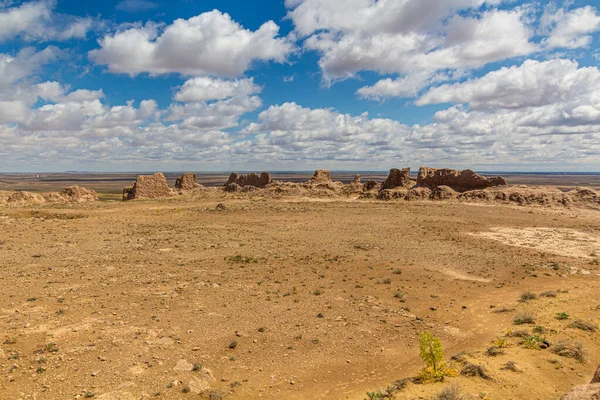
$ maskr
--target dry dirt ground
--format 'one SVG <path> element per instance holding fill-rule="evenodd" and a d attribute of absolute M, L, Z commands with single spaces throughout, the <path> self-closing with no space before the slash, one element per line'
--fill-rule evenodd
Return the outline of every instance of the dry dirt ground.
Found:
<path fill-rule="evenodd" d="M 459 384 L 463 391 L 484 399 L 557 399 L 574 385 L 588 383 L 600 359 L 600 333 L 569 327 L 576 319 L 600 323 L 600 215 L 597 211 L 427 202 L 384 202 L 304 199 L 270 200 L 255 197 L 250 200 L 209 198 L 122 202 L 0 209 L 0 399 L 193 399 L 361 399 L 399 379 L 416 375 L 424 365 L 418 354 L 418 333 L 427 329 L 441 338 L 447 357 L 465 351 L 461 359 L 485 366 L 492 379 L 458 376 L 437 384 L 410 385 L 392 395 L 397 399 L 430 398 L 449 384 Z M 559 339 L 582 343 L 587 354 L 585 363 L 552 352 Z M 523 329 L 552 343 L 548 350 L 527 349 L 518 338 L 497 339 Z M 515 326 L 512 319 L 520 312 L 533 311 L 535 324 Z M 504 354 L 489 356 L 485 351 L 496 341 Z M 519 303 L 519 296 L 529 290 L 539 297 Z M 502 369 L 511 360 L 520 372 Z M 556 297 L 540 297 L 540 293 L 553 290 Z M 559 312 L 569 313 L 567 320 L 556 319 Z"/>

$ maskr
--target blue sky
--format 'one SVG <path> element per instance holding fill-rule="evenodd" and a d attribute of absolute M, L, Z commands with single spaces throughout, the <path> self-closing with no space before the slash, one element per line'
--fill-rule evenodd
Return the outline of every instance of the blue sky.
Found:
<path fill-rule="evenodd" d="M 600 171 L 600 48 L 600 12 L 592 1 L 551 2 L 498 0 L 382 0 L 192 1 L 127 0 L 90 2 L 69 0 L 25 1 L 0 0 L 0 171 L 251 170 L 307 170 L 317 168 L 375 170 L 422 165 L 489 170 L 556 171 Z"/>

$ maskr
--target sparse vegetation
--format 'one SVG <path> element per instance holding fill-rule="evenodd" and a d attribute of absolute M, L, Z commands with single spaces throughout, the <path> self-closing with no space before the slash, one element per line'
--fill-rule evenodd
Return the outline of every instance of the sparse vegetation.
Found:
<path fill-rule="evenodd" d="M 598 328 L 598 326 L 594 323 L 592 321 L 588 321 L 580 319 L 575 319 L 569 326 L 569 327 L 589 332 L 596 332 Z"/>
<path fill-rule="evenodd" d="M 514 325 L 530 324 L 534 324 L 535 322 L 535 316 L 532 312 L 528 311 L 524 311 L 526 312 L 521 312 L 516 315 L 513 320 Z"/>
<path fill-rule="evenodd" d="M 473 398 L 471 395 L 465 394 L 462 391 L 459 385 L 454 384 L 446 387 L 433 398 L 433 400 L 469 400 Z"/>
<path fill-rule="evenodd" d="M 530 300 L 533 300 L 537 298 L 537 295 L 534 293 L 530 291 L 525 291 L 527 292 L 522 293 L 519 300 L 521 302 L 526 302 Z"/>
<path fill-rule="evenodd" d="M 587 353 L 583 346 L 583 344 L 578 342 L 573 342 L 567 339 L 562 339 L 555 343 L 552 348 L 552 352 L 562 357 L 572 358 L 582 363 L 586 362 Z"/>
<path fill-rule="evenodd" d="M 569 318 L 569 314 L 566 312 L 559 312 L 558 314 L 557 312 L 556 318 L 559 320 L 565 320 Z"/>
<path fill-rule="evenodd" d="M 460 373 L 461 375 L 473 377 L 480 377 L 487 380 L 491 380 L 492 379 L 485 367 L 472 363 L 467 363 L 463 368 Z"/>

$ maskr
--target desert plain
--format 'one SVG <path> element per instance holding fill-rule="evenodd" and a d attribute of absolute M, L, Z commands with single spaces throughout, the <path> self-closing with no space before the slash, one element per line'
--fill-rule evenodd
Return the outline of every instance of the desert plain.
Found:
<path fill-rule="evenodd" d="M 76 203 L 49 203 L 0 207 L 0 399 L 9 399 L 269 399 L 439 399 L 449 387 L 477 399 L 558 399 L 577 385 L 589 384 L 600 361 L 600 213 L 598 208 L 572 205 L 416 200 L 385 200 L 356 196 L 273 196 L 271 192 L 227 193 L 221 189 L 226 177 L 210 177 L 208 188 L 166 198 L 121 202 L 120 191 L 124 184 L 98 178 L 88 188 L 97 190 L 100 201 Z M 427 330 L 441 339 L 447 363 L 457 373 L 435 384 L 410 381 L 426 366 L 419 356 L 419 333 Z M 20 177 L 2 177 L 2 189 L 14 190 Z M 600 186 L 597 175 L 577 183 L 595 190 Z M 65 187 L 62 181 L 39 186 L 46 191 Z M 573 178 L 566 177 L 555 186 L 570 188 Z"/>

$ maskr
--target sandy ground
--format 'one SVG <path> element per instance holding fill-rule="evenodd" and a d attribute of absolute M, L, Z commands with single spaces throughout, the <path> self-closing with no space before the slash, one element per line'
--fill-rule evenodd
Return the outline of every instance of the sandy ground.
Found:
<path fill-rule="evenodd" d="M 494 379 L 467 377 L 448 378 L 443 384 L 411 385 L 393 395 L 398 399 L 429 398 L 452 382 L 481 399 L 557 399 L 574 385 L 588 383 L 600 359 L 600 334 L 568 327 L 575 318 L 600 323 L 600 215 L 594 211 L 423 202 L 313 201 L 305 199 L 271 200 L 256 197 L 251 200 L 225 200 L 226 211 L 217 211 L 215 199 L 142 201 L 0 209 L 0 399 L 67 399 L 78 398 L 119 399 L 161 398 L 294 399 L 360 399 L 400 378 L 415 376 L 424 365 L 418 355 L 418 333 L 428 329 L 440 337 L 448 357 L 464 350 L 468 360 L 485 366 Z M 551 344 L 563 338 L 582 343 L 587 351 L 586 364 L 542 350 L 525 349 L 516 338 L 508 339 L 504 353 L 491 358 L 485 351 L 494 341 L 516 329 L 530 329 L 541 326 Z M 535 325 L 514 327 L 512 320 L 520 311 L 532 311 L 536 317 Z M 539 293 L 560 290 L 557 296 L 518 302 L 521 292 Z M 501 369 L 507 361 L 514 361 L 521 373 Z M 568 312 L 568 320 L 557 320 L 557 312 Z"/>

